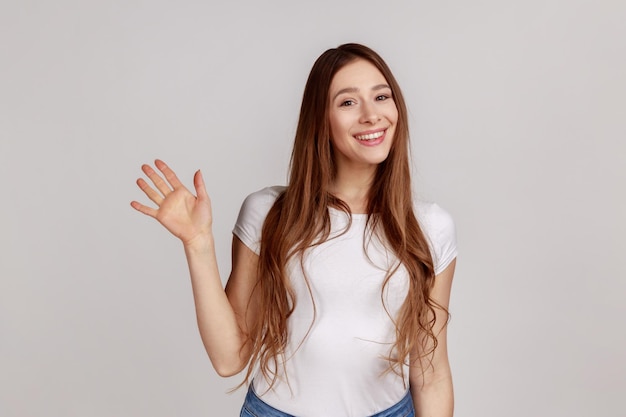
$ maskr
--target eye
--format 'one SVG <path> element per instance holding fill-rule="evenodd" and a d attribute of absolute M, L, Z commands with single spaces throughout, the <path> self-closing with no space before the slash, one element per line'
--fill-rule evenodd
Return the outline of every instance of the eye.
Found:
<path fill-rule="evenodd" d="M 376 97 L 376 101 L 383 101 L 388 99 L 391 98 L 390 95 L 389 95 L 384 94 L 380 95 Z"/>
<path fill-rule="evenodd" d="M 340 105 L 341 107 L 345 107 L 354 105 L 356 103 L 353 100 L 349 99 L 348 100 L 344 100 Z"/>

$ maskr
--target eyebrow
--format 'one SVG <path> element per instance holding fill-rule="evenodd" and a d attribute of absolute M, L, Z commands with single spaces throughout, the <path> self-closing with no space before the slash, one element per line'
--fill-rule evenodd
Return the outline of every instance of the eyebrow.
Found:
<path fill-rule="evenodd" d="M 346 93 L 354 93 L 359 92 L 359 89 L 355 87 L 350 87 L 339 90 L 334 96 L 333 99 L 334 100 L 340 95 Z M 387 88 L 387 89 L 391 89 L 389 85 L 385 84 L 380 84 L 371 88 L 372 91 L 375 91 Z"/>

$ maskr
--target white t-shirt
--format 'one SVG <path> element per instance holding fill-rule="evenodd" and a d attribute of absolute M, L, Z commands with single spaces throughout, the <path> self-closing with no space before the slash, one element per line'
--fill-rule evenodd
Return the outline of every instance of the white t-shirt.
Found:
<path fill-rule="evenodd" d="M 361 417 L 375 414 L 393 405 L 402 399 L 408 388 L 408 369 L 405 369 L 405 381 L 393 372 L 386 372 L 390 364 L 386 359 L 395 340 L 395 328 L 389 314 L 395 317 L 405 298 L 408 290 L 407 272 L 401 265 L 385 288 L 384 296 L 386 311 L 381 298 L 383 282 L 387 272 L 397 261 L 394 255 L 386 250 L 375 235 L 364 248 L 367 214 L 352 214 L 352 226 L 342 235 L 348 223 L 348 216 L 343 212 L 329 207 L 331 221 L 331 238 L 305 252 L 302 262 L 297 258 L 289 262 L 287 270 L 296 294 L 296 308 L 288 320 L 289 339 L 285 357 L 286 367 L 278 366 L 279 377 L 270 391 L 268 382 L 259 371 L 253 381 L 254 391 L 264 402 L 286 413 L 302 417 Z M 434 203 L 416 202 L 415 210 L 419 223 L 429 242 L 437 274 L 443 271 L 457 255 L 454 224 L 450 215 Z M 233 232 L 245 245 L 258 254 L 263 223 L 269 210 L 284 187 L 267 187 L 250 195 L 245 199 Z M 305 275 L 311 289 L 306 286 Z"/>

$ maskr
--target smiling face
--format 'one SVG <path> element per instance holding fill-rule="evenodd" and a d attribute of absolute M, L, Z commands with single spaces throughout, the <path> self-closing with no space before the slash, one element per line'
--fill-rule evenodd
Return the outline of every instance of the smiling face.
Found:
<path fill-rule="evenodd" d="M 398 117 L 398 113 L 391 89 L 382 73 L 371 63 L 363 59 L 358 59 L 342 67 L 333 77 L 329 91 L 329 105 L 328 112 L 335 163 L 338 171 L 349 169 L 374 169 L 388 157 L 393 141 Z"/>

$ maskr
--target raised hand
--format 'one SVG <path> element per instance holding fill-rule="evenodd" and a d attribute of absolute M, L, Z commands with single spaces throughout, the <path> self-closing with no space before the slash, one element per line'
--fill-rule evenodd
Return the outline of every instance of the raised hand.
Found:
<path fill-rule="evenodd" d="M 174 172 L 162 160 L 155 160 L 155 166 L 163 176 L 160 175 L 148 165 L 143 165 L 142 170 L 153 184 L 154 188 L 141 178 L 137 180 L 137 184 L 150 200 L 157 205 L 156 209 L 142 204 L 136 201 L 131 201 L 131 206 L 138 211 L 156 219 L 168 230 L 185 244 L 189 244 L 200 238 L 209 236 L 211 232 L 212 218 L 211 204 L 202 175 L 199 170 L 195 173 L 193 182 L 196 193 L 196 197 L 182 184 Z"/>

